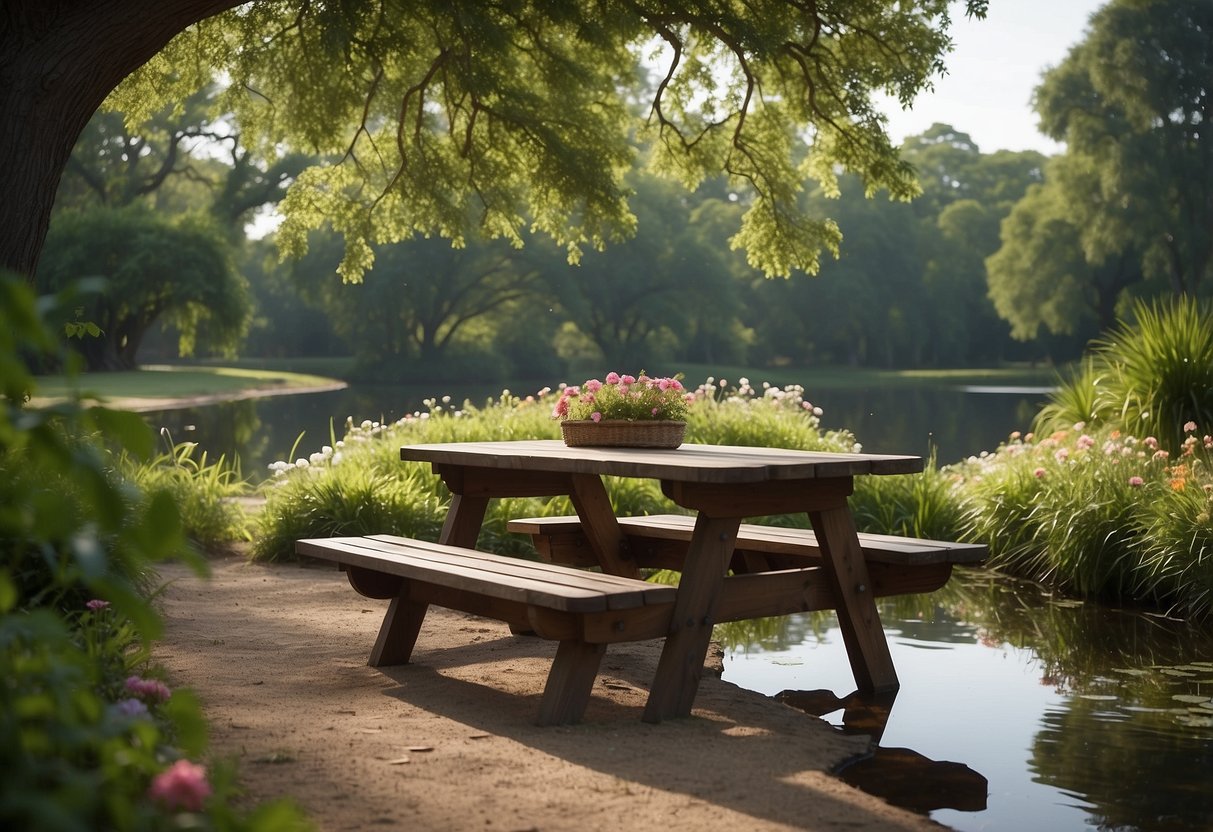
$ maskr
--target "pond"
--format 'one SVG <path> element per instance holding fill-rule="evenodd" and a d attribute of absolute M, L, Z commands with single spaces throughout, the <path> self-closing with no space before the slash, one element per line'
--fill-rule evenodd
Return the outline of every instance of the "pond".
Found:
<path fill-rule="evenodd" d="M 873 754 L 837 773 L 841 778 L 958 830 L 1177 830 L 1213 830 L 1213 636 L 1165 618 L 1063 601 L 982 570 L 963 570 L 932 596 L 896 598 L 880 607 L 902 687 L 892 700 L 859 699 L 834 618 L 825 614 L 732 625 L 718 633 L 727 644 L 724 679 L 745 688 L 776 696 L 839 727 L 876 738 Z M 355 387 L 330 393 L 287 396 L 147 415 L 152 426 L 168 428 L 174 441 L 195 440 L 210 456 L 239 454 L 246 475 L 258 481 L 271 461 L 305 456 L 342 434 L 345 418 L 391 421 L 420 408 L 424 397 L 447 395 L 481 404 L 501 390 Z M 808 397 L 824 410 L 823 426 L 851 429 L 869 452 L 936 453 L 941 464 L 996 447 L 1012 430 L 1027 430 L 1047 391 L 1033 388 L 962 388 L 924 385 L 920 388 L 807 391 Z"/>
<path fill-rule="evenodd" d="M 1051 598 L 1033 586 L 981 570 L 960 570 L 944 589 L 928 596 L 885 599 L 880 610 L 902 687 L 892 699 L 858 698 L 835 617 L 824 613 L 717 628 L 726 641 L 725 679 L 824 717 L 840 729 L 876 738 L 873 756 L 838 771 L 842 779 L 955 829 L 990 832 L 1102 830 L 1193 832 L 1213 827 L 1213 633 L 1156 616 Z"/>
<path fill-rule="evenodd" d="M 306 456 L 343 435 L 344 419 L 392 421 L 422 408 L 426 398 L 450 395 L 455 403 L 467 400 L 479 406 L 501 394 L 501 388 L 455 386 L 449 389 L 359 385 L 331 392 L 263 398 L 146 414 L 153 428 L 167 428 L 174 442 L 194 441 L 213 458 L 217 454 L 238 455 L 245 474 L 259 482 L 270 462 Z M 993 450 L 1014 430 L 1026 430 L 1046 396 L 1046 388 L 925 385 L 863 390 L 826 388 L 806 391 L 806 397 L 823 409 L 823 428 L 851 430 L 867 451 L 878 453 L 936 454 L 939 464 L 954 462 L 983 450 Z M 539 389 L 539 385 L 514 387 L 513 393 L 526 396 Z"/>

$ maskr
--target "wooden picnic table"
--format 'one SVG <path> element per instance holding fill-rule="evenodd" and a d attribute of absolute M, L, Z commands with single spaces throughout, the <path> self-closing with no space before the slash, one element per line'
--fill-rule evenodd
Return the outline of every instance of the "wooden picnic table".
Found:
<path fill-rule="evenodd" d="M 863 692 L 896 691 L 898 683 L 848 500 L 856 476 L 917 473 L 923 470 L 923 459 L 915 456 L 828 453 L 768 448 L 685 444 L 675 450 L 587 447 L 567 447 L 561 441 L 527 440 L 412 445 L 401 448 L 401 460 L 428 462 L 453 494 L 439 543 L 474 549 L 490 498 L 569 495 L 599 566 L 608 574 L 636 578 L 640 570 L 628 559 L 625 535 L 612 509 L 603 476 L 655 479 L 672 502 L 695 513 L 695 524 L 674 603 L 674 610 L 643 718 L 650 723 L 690 714 L 709 644 L 717 607 L 742 518 L 804 512 L 816 533 L 826 579 L 835 600 L 841 630 L 858 687 Z M 761 594 L 751 602 L 755 618 L 764 614 Z M 393 607 L 381 632 L 391 633 Z"/>

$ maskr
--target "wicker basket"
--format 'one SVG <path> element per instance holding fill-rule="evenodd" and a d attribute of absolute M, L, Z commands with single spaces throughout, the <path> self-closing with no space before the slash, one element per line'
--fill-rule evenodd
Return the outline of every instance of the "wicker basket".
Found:
<path fill-rule="evenodd" d="M 643 421 L 615 420 L 604 420 L 597 422 L 590 420 L 568 420 L 560 423 L 565 444 L 572 447 L 583 446 L 605 446 L 674 449 L 682 445 L 687 422 L 667 420 Z"/>

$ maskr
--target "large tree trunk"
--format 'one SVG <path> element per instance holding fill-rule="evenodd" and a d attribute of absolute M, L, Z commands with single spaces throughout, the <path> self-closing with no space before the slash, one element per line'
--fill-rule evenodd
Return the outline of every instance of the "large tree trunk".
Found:
<path fill-rule="evenodd" d="M 81 130 L 114 87 L 166 45 L 171 38 L 195 22 L 240 4 L 239 0 L 5 0 L 0 5 L 0 266 L 32 277 L 43 245 L 59 181 Z"/>

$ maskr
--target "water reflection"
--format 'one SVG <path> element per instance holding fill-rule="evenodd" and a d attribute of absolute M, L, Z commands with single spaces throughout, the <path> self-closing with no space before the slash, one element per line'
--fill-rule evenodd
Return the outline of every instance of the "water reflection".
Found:
<path fill-rule="evenodd" d="M 971 812 L 984 810 L 987 805 L 988 780 L 962 763 L 933 760 L 910 749 L 893 747 L 880 744 L 896 698 L 896 693 L 862 695 L 856 691 L 841 699 L 828 690 L 784 691 L 776 697 L 788 705 L 819 717 L 841 710 L 841 729 L 843 733 L 865 735 L 871 738 L 872 746 L 861 758 L 845 762 L 835 773 L 845 782 L 900 807 L 923 813 L 945 808 Z"/>
<path fill-rule="evenodd" d="M 1213 633 L 1140 612 L 1064 602 L 984 570 L 960 570 L 946 588 L 930 596 L 886 599 L 880 609 L 903 688 L 887 708 L 853 694 L 854 682 L 834 617 L 826 614 L 790 617 L 786 636 L 771 624 L 748 629 L 762 634 L 755 642 L 740 630 L 720 628 L 727 647 L 724 678 L 823 715 L 842 730 L 858 730 L 876 738 L 872 758 L 839 775 L 959 830 L 1205 830 L 1213 828 L 1213 798 L 1208 771 L 1213 770 Z M 891 789 L 894 778 L 914 783 L 907 798 Z M 978 776 L 988 780 L 984 806 L 978 799 Z"/>

